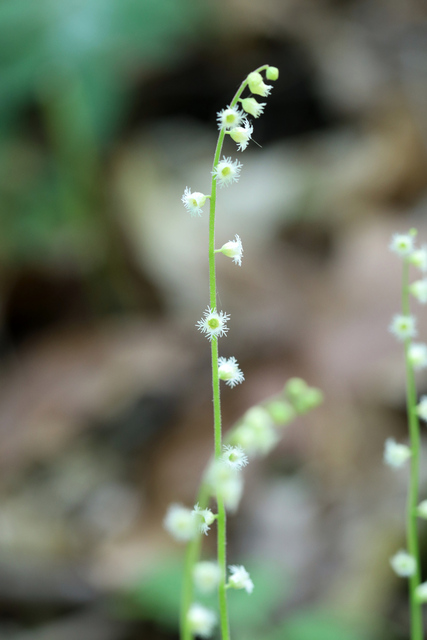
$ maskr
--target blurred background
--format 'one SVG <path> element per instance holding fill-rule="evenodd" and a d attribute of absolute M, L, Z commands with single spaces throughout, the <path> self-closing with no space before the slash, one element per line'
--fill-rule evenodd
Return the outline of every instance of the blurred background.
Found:
<path fill-rule="evenodd" d="M 263 116 L 255 122 L 254 143 L 241 155 L 229 139 L 223 151 L 244 163 L 240 183 L 218 193 L 217 246 L 240 234 L 245 251 L 241 269 L 220 254 L 217 261 L 220 308 L 231 314 L 229 336 L 220 344 L 222 356 L 236 356 L 247 378 L 244 385 L 222 393 L 225 430 L 250 406 L 280 391 L 288 378 L 297 375 L 325 391 L 325 404 L 289 426 L 274 453 L 246 469 L 246 489 L 239 512 L 229 519 L 229 560 L 247 565 L 256 584 L 254 594 L 230 593 L 234 640 L 368 640 L 408 638 L 407 583 L 393 576 L 387 558 L 405 545 L 403 519 L 406 488 L 406 471 L 392 472 L 381 463 L 385 437 L 407 438 L 402 351 L 386 330 L 391 317 L 399 309 L 400 264 L 387 250 L 391 233 L 418 227 L 420 242 L 427 242 L 427 8 L 422 1 L 400 0 L 2 0 L 0 12 L 0 635 L 3 640 L 176 640 L 182 549 L 165 534 L 161 522 L 171 500 L 193 505 L 201 474 L 213 447 L 209 348 L 194 326 L 208 302 L 207 217 L 191 219 L 179 200 L 186 186 L 209 194 L 212 158 L 217 135 L 216 112 L 227 105 L 246 73 L 266 62 L 281 69 Z M 417 308 L 421 340 L 427 338 L 426 312 Z M 419 375 L 419 391 L 427 393 L 427 376 Z M 206 557 L 215 550 L 213 535 L 207 540 Z"/>

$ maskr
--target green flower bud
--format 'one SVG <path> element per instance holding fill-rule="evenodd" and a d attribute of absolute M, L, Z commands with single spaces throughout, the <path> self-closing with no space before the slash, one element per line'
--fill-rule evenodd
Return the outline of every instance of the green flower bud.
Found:
<path fill-rule="evenodd" d="M 266 78 L 269 80 L 274 81 L 278 79 L 279 75 L 279 71 L 277 67 L 273 67 L 271 66 L 267 68 L 266 73 Z"/>
<path fill-rule="evenodd" d="M 276 400 L 269 403 L 265 406 L 266 409 L 273 421 L 277 425 L 283 425 L 287 424 L 293 420 L 296 416 L 295 410 L 288 402 L 281 400 Z"/>

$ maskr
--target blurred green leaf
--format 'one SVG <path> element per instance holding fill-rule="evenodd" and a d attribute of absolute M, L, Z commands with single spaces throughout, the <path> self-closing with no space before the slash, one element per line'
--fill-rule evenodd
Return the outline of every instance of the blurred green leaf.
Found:
<path fill-rule="evenodd" d="M 357 628 L 330 612 L 321 610 L 307 609 L 290 616 L 283 624 L 272 632 L 263 634 L 263 640 L 366 640 L 371 639 L 364 631 Z"/>

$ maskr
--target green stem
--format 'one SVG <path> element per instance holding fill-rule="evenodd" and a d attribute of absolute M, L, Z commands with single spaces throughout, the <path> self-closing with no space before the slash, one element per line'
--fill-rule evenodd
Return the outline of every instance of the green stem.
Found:
<path fill-rule="evenodd" d="M 188 543 L 185 557 L 181 604 L 180 627 L 180 636 L 181 640 L 192 640 L 192 634 L 187 621 L 187 613 L 193 601 L 193 569 L 200 556 L 202 539 L 202 535 L 198 534 L 195 538 Z M 207 508 L 209 501 L 209 487 L 203 482 L 200 487 L 197 501 L 202 509 Z"/>
<path fill-rule="evenodd" d="M 406 390 L 411 452 L 410 467 L 410 478 L 407 504 L 406 527 L 408 552 L 416 559 L 416 572 L 409 578 L 411 621 L 411 640 L 423 640 L 423 631 L 421 605 L 416 601 L 415 590 L 421 581 L 420 572 L 420 557 L 417 530 L 417 513 L 419 482 L 420 434 L 418 417 L 416 411 L 417 398 L 414 371 L 409 358 L 409 349 L 412 341 L 408 337 L 405 341 L 405 357 L 407 386 Z M 402 293 L 402 313 L 410 316 L 409 283 L 409 264 L 405 259 L 403 270 Z"/>
<path fill-rule="evenodd" d="M 217 524 L 217 554 L 221 575 L 219 587 L 219 603 L 222 640 L 230 640 L 226 594 L 226 516 L 223 499 L 217 494 L 218 515 Z M 200 554 L 201 541 L 199 535 L 196 540 L 190 542 L 188 546 L 185 565 L 183 593 L 181 612 L 181 640 L 191 640 L 192 635 L 186 622 L 188 610 L 191 604 L 193 594 L 192 579 L 192 569 Z M 214 435 L 215 459 L 221 456 L 222 444 L 220 389 L 218 370 L 218 347 L 217 338 L 212 338 L 211 345 L 212 375 L 214 418 Z M 217 308 L 216 289 L 215 246 L 215 222 L 217 183 L 213 176 L 211 183 L 209 227 L 209 288 L 210 306 L 213 310 Z M 213 164 L 214 172 L 219 162 L 225 135 L 225 130 L 221 129 L 218 137 Z M 231 107 L 236 105 L 247 84 L 247 78 L 241 84 L 230 104 Z M 270 65 L 264 65 L 255 70 L 260 72 L 266 69 Z M 199 504 L 201 500 L 199 496 Z"/>

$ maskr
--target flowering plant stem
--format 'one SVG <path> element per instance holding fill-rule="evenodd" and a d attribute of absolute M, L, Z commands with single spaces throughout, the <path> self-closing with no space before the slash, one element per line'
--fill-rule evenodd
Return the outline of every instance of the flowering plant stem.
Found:
<path fill-rule="evenodd" d="M 411 620 L 411 640 L 423 640 L 423 633 L 421 609 L 421 605 L 417 600 L 415 591 L 420 583 L 420 557 L 417 530 L 417 507 L 418 501 L 419 479 L 420 435 L 419 422 L 416 410 L 417 400 L 414 370 L 409 358 L 409 351 L 411 343 L 411 338 L 406 338 L 404 343 L 405 349 L 407 409 L 411 449 L 409 489 L 408 493 L 406 522 L 408 551 L 416 559 L 416 570 L 409 580 Z M 409 263 L 406 258 L 403 267 L 402 290 L 402 314 L 409 316 L 410 312 L 409 273 Z"/>
<path fill-rule="evenodd" d="M 181 640 L 192 640 L 192 636 L 187 617 L 187 613 L 192 602 L 193 596 L 193 578 L 192 574 L 194 566 L 200 555 L 201 544 L 202 542 L 201 534 L 199 534 L 188 543 L 186 553 L 184 565 L 184 572 L 181 603 L 180 630 L 180 636 Z M 197 501 L 202 509 L 208 507 L 209 497 L 209 490 L 205 482 L 200 485 Z"/>
<path fill-rule="evenodd" d="M 222 498 L 217 494 L 218 515 L 217 526 L 217 558 L 221 573 L 219 588 L 219 603 L 220 621 L 222 640 L 230 640 L 226 591 L 226 514 Z M 222 443 L 220 392 L 218 369 L 218 345 L 217 338 L 213 338 L 211 343 L 212 377 L 213 393 L 215 458 L 221 457 Z M 217 309 L 216 293 L 215 244 L 215 223 L 217 183 L 214 174 L 212 178 L 210 201 L 209 234 L 209 282 L 210 304 L 212 309 Z M 213 162 L 213 170 L 214 172 L 219 162 L 225 135 L 225 130 L 221 129 L 219 134 Z M 247 84 L 247 78 L 241 84 L 230 105 L 232 107 L 236 105 Z M 255 71 L 261 72 L 269 66 L 264 64 Z"/>

